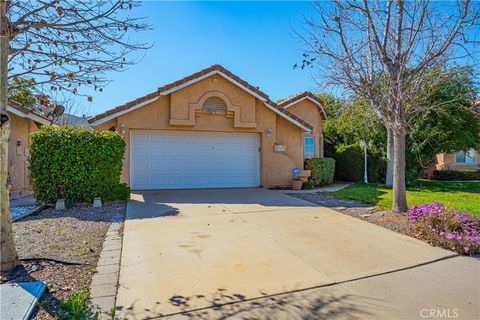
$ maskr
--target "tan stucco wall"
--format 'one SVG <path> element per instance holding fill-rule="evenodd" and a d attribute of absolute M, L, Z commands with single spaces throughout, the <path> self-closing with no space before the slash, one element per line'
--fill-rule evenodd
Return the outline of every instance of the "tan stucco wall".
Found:
<path fill-rule="evenodd" d="M 312 134 L 305 134 L 305 136 L 313 136 L 315 139 L 315 157 L 323 157 L 323 133 L 322 135 L 323 126 L 322 113 L 319 107 L 310 100 L 303 100 L 288 108 L 288 111 L 304 120 L 313 126 Z"/>
<path fill-rule="evenodd" d="M 303 169 L 303 130 L 278 115 L 266 107 L 256 98 L 230 82 L 219 76 L 212 76 L 161 98 L 147 105 L 127 113 L 96 128 L 104 131 L 114 126 L 118 132 L 122 123 L 127 127 L 124 135 L 127 145 L 121 181 L 129 183 L 130 151 L 130 131 L 135 129 L 150 130 L 208 131 L 213 132 L 243 132 L 258 133 L 260 137 L 260 182 L 262 186 L 290 185 L 292 175 L 292 169 L 296 167 Z M 190 108 L 211 93 L 220 93 L 228 98 L 227 104 L 236 107 L 236 111 L 229 110 L 226 114 L 216 115 L 201 113 L 198 109 L 192 118 Z M 274 152 L 274 143 L 286 145 L 286 152 Z M 188 120 L 185 123 L 190 125 L 172 125 L 172 120 Z M 272 129 L 272 136 L 268 137 L 266 133 L 267 129 Z"/>
<path fill-rule="evenodd" d="M 474 164 L 456 163 L 455 158 L 455 153 L 448 153 L 438 154 L 435 159 L 435 165 L 434 165 L 436 170 L 452 170 L 475 169 L 480 169 L 480 149 L 478 149 L 476 157 L 476 163 Z"/>
<path fill-rule="evenodd" d="M 38 130 L 37 126 L 31 119 L 23 118 L 13 114 L 9 114 L 10 117 L 12 130 L 10 136 L 8 162 L 9 171 L 10 191 L 13 194 L 17 194 L 31 190 L 32 186 L 30 177 L 28 164 L 30 143 L 29 134 L 34 131 Z"/>

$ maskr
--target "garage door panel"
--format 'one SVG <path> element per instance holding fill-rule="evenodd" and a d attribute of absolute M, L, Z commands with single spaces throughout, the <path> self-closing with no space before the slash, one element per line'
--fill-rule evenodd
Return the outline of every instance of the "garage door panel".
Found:
<path fill-rule="evenodd" d="M 149 157 L 149 153 L 150 151 L 148 145 L 134 145 L 132 149 L 132 153 L 135 158 L 147 158 Z"/>
<path fill-rule="evenodd" d="M 185 188 L 255 187 L 259 185 L 259 138 L 257 134 L 219 133 L 191 132 L 144 131 L 131 131 L 131 189 L 162 189 Z"/>
<path fill-rule="evenodd" d="M 132 168 L 134 173 L 148 173 L 150 168 L 149 167 L 150 165 L 148 160 L 140 159 L 138 159 L 133 163 Z"/>
<path fill-rule="evenodd" d="M 139 132 L 132 136 L 131 142 L 135 144 L 144 143 L 148 143 L 150 139 L 150 135 L 147 133 L 141 133 Z"/>
<path fill-rule="evenodd" d="M 164 176 L 152 176 L 150 179 L 150 189 L 155 188 L 160 188 L 166 184 L 166 177 Z"/>
<path fill-rule="evenodd" d="M 148 176 L 144 176 L 136 175 L 132 177 L 132 180 L 131 184 L 137 186 L 137 188 L 148 188 L 149 184 L 150 185 Z"/>
<path fill-rule="evenodd" d="M 150 166 L 149 168 L 151 173 L 159 173 L 166 174 L 168 171 L 168 164 L 163 161 L 153 160 L 150 161 Z"/>
<path fill-rule="evenodd" d="M 150 143 L 157 144 L 165 144 L 166 142 L 166 137 L 163 135 L 150 135 Z"/>

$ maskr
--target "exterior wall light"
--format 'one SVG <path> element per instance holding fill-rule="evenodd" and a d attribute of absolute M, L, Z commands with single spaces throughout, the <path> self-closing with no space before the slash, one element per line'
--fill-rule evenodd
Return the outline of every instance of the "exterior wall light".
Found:
<path fill-rule="evenodd" d="M 120 131 L 122 135 L 125 135 L 127 128 L 125 124 L 123 123 L 121 123 L 120 127 Z"/>
<path fill-rule="evenodd" d="M 273 130 L 270 128 L 268 128 L 265 132 L 266 136 L 269 138 L 273 137 L 272 136 Z"/>

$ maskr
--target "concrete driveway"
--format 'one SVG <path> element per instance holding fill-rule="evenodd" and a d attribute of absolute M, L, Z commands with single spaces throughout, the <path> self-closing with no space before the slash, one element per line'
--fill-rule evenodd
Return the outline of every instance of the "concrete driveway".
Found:
<path fill-rule="evenodd" d="M 117 314 L 120 318 L 139 319 L 152 319 L 161 316 L 213 319 L 217 318 L 288 319 L 347 318 L 391 318 L 400 319 L 423 318 L 422 308 L 456 309 L 462 319 L 479 318 L 480 263 L 473 258 L 455 257 L 452 252 L 430 246 L 422 242 L 305 201 L 265 189 L 213 189 L 209 190 L 169 190 L 133 193 L 127 208 L 117 303 Z"/>

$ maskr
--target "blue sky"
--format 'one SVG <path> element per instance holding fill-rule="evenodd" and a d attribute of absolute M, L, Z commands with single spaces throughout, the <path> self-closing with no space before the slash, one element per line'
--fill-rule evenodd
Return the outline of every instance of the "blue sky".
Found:
<path fill-rule="evenodd" d="M 98 113 L 153 91 L 160 86 L 178 79 L 216 63 L 220 64 L 253 85 L 259 86 L 273 101 L 301 91 L 315 89 L 315 84 L 308 70 L 293 69 L 293 65 L 301 60 L 301 42 L 293 36 L 293 30 L 298 30 L 302 27 L 303 15 L 308 15 L 310 3 L 305 1 L 285 2 L 176 2 L 146 1 L 141 8 L 136 10 L 136 15 L 147 17 L 146 21 L 152 25 L 152 30 L 136 35 L 138 41 L 153 43 L 154 47 L 147 51 L 141 62 L 120 73 L 110 73 L 106 76 L 113 81 L 101 92 L 92 93 L 93 103 L 82 102 L 85 106 L 85 112 L 91 115 Z"/>

